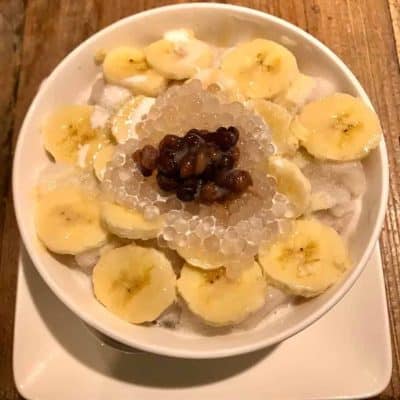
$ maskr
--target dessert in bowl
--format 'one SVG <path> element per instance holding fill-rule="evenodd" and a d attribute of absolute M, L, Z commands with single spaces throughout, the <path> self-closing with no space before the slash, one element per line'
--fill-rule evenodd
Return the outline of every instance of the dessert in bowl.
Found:
<path fill-rule="evenodd" d="M 41 275 L 60 298 L 86 322 L 107 335 L 130 346 L 167 355 L 187 357 L 218 357 L 246 352 L 278 342 L 307 326 L 330 308 L 349 288 L 361 271 L 378 236 L 387 195 L 386 157 L 379 121 L 360 85 L 340 61 L 312 37 L 287 23 L 262 13 L 233 6 L 207 5 L 185 5 L 153 10 L 118 22 L 86 41 L 59 65 L 41 89 L 23 125 L 15 159 L 14 182 L 17 216 L 25 243 Z M 26 171 L 27 163 L 38 165 L 38 171 Z"/>

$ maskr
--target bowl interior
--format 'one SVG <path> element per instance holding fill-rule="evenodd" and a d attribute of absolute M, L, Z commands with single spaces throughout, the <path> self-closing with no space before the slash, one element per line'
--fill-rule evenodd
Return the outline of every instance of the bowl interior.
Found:
<path fill-rule="evenodd" d="M 90 86 L 99 70 L 93 61 L 93 54 L 98 50 L 124 44 L 144 45 L 159 38 L 166 30 L 180 27 L 193 29 L 199 38 L 221 46 L 228 46 L 249 38 L 264 37 L 277 41 L 288 47 L 296 56 L 301 70 L 312 75 L 325 77 L 333 81 L 339 90 L 363 97 L 368 102 L 368 98 L 355 78 L 337 57 L 309 35 L 292 25 L 263 13 L 238 7 L 206 4 L 175 6 L 152 10 L 122 20 L 101 31 L 73 51 L 53 72 L 40 89 L 27 115 L 20 134 L 14 164 L 14 196 L 17 218 L 24 242 L 35 265 L 46 282 L 68 307 L 89 324 L 105 334 L 128 345 L 149 351 L 173 356 L 206 358 L 238 354 L 276 343 L 300 330 L 315 320 L 337 302 L 352 284 L 363 268 L 377 238 L 382 221 L 387 191 L 387 165 L 384 143 L 364 161 L 368 187 L 357 232 L 350 241 L 354 267 L 342 282 L 318 298 L 297 305 L 268 318 L 252 330 L 226 335 L 198 336 L 171 331 L 156 327 L 149 328 L 127 324 L 114 316 L 96 301 L 92 293 L 89 278 L 79 271 L 69 269 L 46 251 L 36 238 L 33 218 L 34 204 L 33 190 L 40 170 L 49 163 L 42 146 L 40 126 L 46 115 L 59 105 L 86 100 Z"/>

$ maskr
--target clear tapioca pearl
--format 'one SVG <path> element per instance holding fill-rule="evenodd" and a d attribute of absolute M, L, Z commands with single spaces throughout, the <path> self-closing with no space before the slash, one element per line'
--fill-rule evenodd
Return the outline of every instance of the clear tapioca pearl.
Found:
<path fill-rule="evenodd" d="M 164 228 L 163 232 L 163 236 L 165 240 L 169 242 L 173 242 L 176 238 L 177 237 L 177 233 L 175 229 L 172 227 L 168 226 Z"/>
<path fill-rule="evenodd" d="M 117 151 L 114 155 L 112 161 L 114 166 L 118 167 L 122 167 L 125 164 L 126 160 L 126 154 L 122 152 Z"/>
<path fill-rule="evenodd" d="M 144 217 L 149 220 L 152 220 L 160 216 L 160 212 L 159 208 L 153 205 L 151 205 L 144 208 Z"/>
<path fill-rule="evenodd" d="M 177 233 L 181 234 L 187 232 L 189 227 L 188 221 L 187 221 L 181 217 L 178 218 L 174 220 L 176 221 L 173 222 L 173 226 Z"/>
<path fill-rule="evenodd" d="M 214 235 L 209 236 L 208 238 L 204 239 L 203 243 L 206 250 L 207 251 L 212 252 L 216 252 L 219 250 L 220 242 L 219 237 L 213 234 Z"/>
<path fill-rule="evenodd" d="M 201 221 L 196 227 L 194 232 L 198 237 L 201 240 L 203 240 L 208 237 L 212 234 L 211 229 L 212 228 L 208 226 L 203 224 Z"/>
<path fill-rule="evenodd" d="M 174 242 L 178 249 L 180 247 L 182 248 L 186 246 L 187 244 L 187 238 L 186 234 L 182 233 L 178 233 L 174 241 Z"/>

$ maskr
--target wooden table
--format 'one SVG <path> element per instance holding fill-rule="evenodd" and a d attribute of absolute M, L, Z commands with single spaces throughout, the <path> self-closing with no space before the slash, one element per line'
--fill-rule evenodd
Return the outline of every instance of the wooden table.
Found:
<path fill-rule="evenodd" d="M 184 1 L 136 0 L 0 0 L 0 166 L 0 196 L 3 202 L 0 208 L 0 400 L 20 399 L 13 384 L 12 359 L 13 324 L 19 236 L 14 216 L 10 185 L 11 166 L 14 146 L 23 119 L 40 83 L 66 54 L 96 31 L 121 18 L 149 8 Z M 400 4 L 399 0 L 246 0 L 231 3 L 257 8 L 283 18 L 297 25 L 314 35 L 334 51 L 347 63 L 366 89 L 379 113 L 384 130 L 389 153 L 391 184 L 388 211 L 380 242 L 383 256 L 393 344 L 393 374 L 391 383 L 378 399 L 400 399 L 400 393 L 400 227 L 400 115 L 397 109 L 400 105 Z"/>

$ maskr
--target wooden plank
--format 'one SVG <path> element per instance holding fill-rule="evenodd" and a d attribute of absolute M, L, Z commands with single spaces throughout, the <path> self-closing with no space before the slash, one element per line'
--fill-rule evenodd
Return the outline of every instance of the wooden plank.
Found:
<path fill-rule="evenodd" d="M 11 161 L 11 144 L 15 112 L 15 107 L 19 77 L 23 31 L 24 13 L 25 6 L 22 0 L 14 1 L 0 0 L 0 166 L 0 232 L 3 232 L 5 213 L 5 199 L 8 189 Z M 12 333 L 15 291 L 15 260 L 10 269 L 0 263 L 0 295 L 2 305 L 0 309 L 0 399 L 6 399 L 16 398 L 13 383 L 11 364 Z M 16 241 L 19 235 L 14 235 Z"/>
<path fill-rule="evenodd" d="M 400 1 L 398 0 L 388 0 L 391 18 L 392 20 L 392 25 L 396 46 L 398 59 L 400 60 Z"/>
<path fill-rule="evenodd" d="M 398 21 L 398 1 L 388 0 L 369 1 L 363 0 L 241 0 L 232 3 L 264 10 L 291 21 L 314 35 L 335 51 L 350 67 L 367 90 L 381 118 L 388 146 L 391 171 L 391 193 L 385 227 L 381 241 L 385 270 L 393 339 L 394 371 L 392 382 L 380 399 L 400 399 L 399 364 L 400 318 L 400 245 L 399 228 L 400 206 L 400 147 L 398 131 L 400 125 L 397 109 L 400 104 L 400 79 L 395 42 L 389 9 L 389 2 L 393 21 Z M 131 0 L 88 0 L 84 1 L 68 0 L 29 0 L 25 14 L 23 50 L 20 78 L 18 82 L 19 45 L 14 55 L 10 40 L 21 36 L 23 16 L 23 2 L 16 0 L 0 0 L 0 17 L 7 22 L 7 36 L 3 36 L 0 19 L 0 37 L 8 37 L 8 62 L 2 64 L 3 55 L 0 51 L 0 140 L 7 144 L 10 130 L 13 125 L 13 143 L 16 138 L 24 115 L 40 83 L 63 57 L 78 44 L 97 30 L 123 17 L 145 9 L 185 1 Z M 11 197 L 8 196 L 6 204 L 6 218 L 3 226 L 0 207 L 0 291 L 2 298 L 0 305 L 0 399 L 18 399 L 13 385 L 11 369 L 11 353 L 14 299 L 16 275 L 15 271 L 19 249 L 17 230 L 13 213 Z M 9 153 L 6 149 L 4 157 L 0 152 L 0 160 L 8 169 L 0 172 L 0 195 L 7 192 L 6 180 L 9 173 Z M 1 80 L 10 70 L 14 78 L 10 81 Z M 394 24 L 394 32 L 398 33 L 398 24 Z M 17 87 L 17 100 L 14 108 L 16 89 Z"/>

